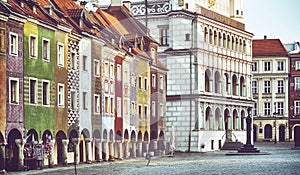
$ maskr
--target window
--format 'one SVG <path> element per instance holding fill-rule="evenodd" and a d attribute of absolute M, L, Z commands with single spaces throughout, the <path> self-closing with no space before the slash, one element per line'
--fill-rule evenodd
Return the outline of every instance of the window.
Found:
<path fill-rule="evenodd" d="M 253 116 L 257 116 L 257 103 L 254 103 L 253 112 Z"/>
<path fill-rule="evenodd" d="M 277 85 L 278 93 L 284 93 L 284 81 L 282 80 L 278 80 Z"/>
<path fill-rule="evenodd" d="M 257 93 L 257 81 L 252 81 L 252 92 L 253 94 Z"/>
<path fill-rule="evenodd" d="M 152 74 L 152 83 L 151 81 L 152 85 L 152 88 L 156 88 L 156 75 L 154 74 Z"/>
<path fill-rule="evenodd" d="M 144 86 L 146 92 L 148 89 L 148 78 L 144 78 Z"/>
<path fill-rule="evenodd" d="M 114 79 L 114 65 L 112 63 L 110 66 L 110 78 L 113 79 Z"/>
<path fill-rule="evenodd" d="M 161 90 L 164 89 L 164 80 L 163 76 L 160 76 L 160 88 Z"/>
<path fill-rule="evenodd" d="M 70 63 L 71 69 L 76 69 L 77 67 L 77 63 L 76 54 L 75 53 L 71 53 L 71 58 Z"/>
<path fill-rule="evenodd" d="M 100 64 L 99 60 L 94 60 L 94 72 L 95 70 L 94 75 L 97 77 L 101 76 L 100 75 Z"/>
<path fill-rule="evenodd" d="M 146 120 L 148 116 L 148 106 L 145 105 L 144 108 L 144 116 Z"/>
<path fill-rule="evenodd" d="M 64 84 L 60 84 L 59 82 L 58 87 L 58 107 L 64 107 Z"/>
<path fill-rule="evenodd" d="M 109 75 L 109 64 L 107 63 L 105 63 L 104 70 L 105 75 L 108 77 Z"/>
<path fill-rule="evenodd" d="M 257 71 L 258 69 L 258 65 L 257 67 L 258 63 L 257 62 L 253 62 L 252 67 L 252 71 Z"/>
<path fill-rule="evenodd" d="M 43 60 L 48 61 L 50 61 L 50 40 L 46 39 L 42 39 L 42 50 Z"/>
<path fill-rule="evenodd" d="M 131 84 L 134 88 L 136 85 L 136 81 L 135 74 L 133 72 L 131 75 Z"/>
<path fill-rule="evenodd" d="M 188 33 L 186 34 L 185 35 L 185 41 L 190 41 L 190 34 Z"/>
<path fill-rule="evenodd" d="M 12 55 L 17 56 L 18 54 L 18 35 L 14 33 L 10 33 L 10 41 L 9 39 L 10 44 L 9 42 L 10 48 L 10 52 L 9 50 L 10 55 Z"/>
<path fill-rule="evenodd" d="M 277 70 L 279 71 L 283 71 L 284 69 L 284 61 L 278 61 L 277 64 Z"/>
<path fill-rule="evenodd" d="M 295 115 L 300 115 L 300 101 L 294 101 L 295 111 L 294 110 Z"/>
<path fill-rule="evenodd" d="M 71 95 L 70 99 L 71 101 L 70 102 L 70 106 L 72 110 L 78 109 L 77 108 L 77 101 L 76 92 L 75 91 L 71 91 Z"/>
<path fill-rule="evenodd" d="M 129 74 L 127 70 L 125 70 L 124 73 L 124 82 L 127 84 L 129 84 Z"/>
<path fill-rule="evenodd" d="M 30 78 L 29 83 L 29 89 L 30 87 L 29 92 L 29 98 L 31 99 L 29 99 L 31 104 L 37 104 L 37 86 L 38 88 L 37 83 L 37 79 L 34 79 Z"/>
<path fill-rule="evenodd" d="M 300 77 L 295 77 L 295 90 L 300 90 Z"/>
<path fill-rule="evenodd" d="M 94 112 L 96 113 L 100 113 L 100 99 L 99 95 L 94 95 Z"/>
<path fill-rule="evenodd" d="M 168 35 L 169 31 L 168 27 L 164 28 L 161 28 L 160 30 L 159 37 L 160 45 L 163 46 L 167 46 L 169 45 L 168 40 L 169 40 L 169 36 Z"/>
<path fill-rule="evenodd" d="M 87 71 L 87 56 L 83 56 L 82 63 L 82 69 L 83 71 Z"/>
<path fill-rule="evenodd" d="M 18 104 L 19 102 L 19 79 L 15 78 L 9 78 L 9 103 L 12 104 Z"/>
<path fill-rule="evenodd" d="M 37 58 L 37 49 L 38 51 L 37 46 L 38 48 L 37 40 L 37 36 L 33 35 L 30 35 L 29 47 L 30 51 L 28 52 L 30 52 L 30 56 L 34 58 Z"/>
<path fill-rule="evenodd" d="M 63 67 L 64 67 L 64 60 L 65 62 L 64 57 L 64 47 L 63 43 L 58 43 L 57 46 L 57 60 L 58 58 L 57 62 L 58 66 Z"/>
<path fill-rule="evenodd" d="M 295 64 L 296 65 L 295 68 L 296 70 L 300 70 L 300 61 L 296 61 Z"/>
<path fill-rule="evenodd" d="M 45 105 L 50 105 L 50 82 L 48 81 L 43 81 L 42 84 L 42 104 Z"/>
<path fill-rule="evenodd" d="M 264 105 L 264 115 L 271 115 L 270 104 L 270 102 L 265 102 Z"/>
<path fill-rule="evenodd" d="M 112 96 L 110 99 L 110 110 L 111 108 L 110 113 L 113 114 L 114 114 L 114 98 Z"/>
<path fill-rule="evenodd" d="M 151 110 L 151 116 L 155 117 L 156 115 L 156 105 L 155 101 L 152 101 Z"/>
<path fill-rule="evenodd" d="M 270 81 L 264 81 L 264 93 L 270 93 L 271 91 L 270 85 Z"/>
<path fill-rule="evenodd" d="M 104 103 L 105 110 L 105 113 L 108 114 L 109 112 L 109 99 L 106 95 Z"/>
<path fill-rule="evenodd" d="M 121 97 L 117 97 L 117 117 L 121 117 L 121 110 L 122 112 L 121 108 L 122 106 L 121 101 Z"/>
<path fill-rule="evenodd" d="M 117 81 L 121 81 L 121 65 L 117 65 Z"/>
<path fill-rule="evenodd" d="M 139 105 L 138 108 L 138 112 L 139 118 L 142 118 L 142 105 Z"/>
<path fill-rule="evenodd" d="M 163 117 L 164 115 L 164 107 L 162 103 L 160 103 L 160 116 Z"/>
<path fill-rule="evenodd" d="M 277 102 L 277 111 L 275 111 L 279 113 L 279 115 L 283 115 L 284 113 L 284 103 L 282 102 Z"/>
<path fill-rule="evenodd" d="M 124 107 L 125 115 L 128 115 L 128 102 L 125 98 L 124 103 Z"/>
<path fill-rule="evenodd" d="M 139 89 L 142 89 L 142 77 L 140 75 L 139 78 L 138 84 L 139 86 L 138 85 Z"/>
<path fill-rule="evenodd" d="M 131 115 L 134 115 L 135 113 L 135 102 L 131 102 Z"/>
<path fill-rule="evenodd" d="M 88 109 L 87 104 L 88 106 L 87 97 L 87 92 L 83 92 L 82 96 L 83 110 L 87 110 Z"/>
<path fill-rule="evenodd" d="M 270 71 L 270 62 L 269 61 L 265 61 L 264 64 L 264 71 Z"/>

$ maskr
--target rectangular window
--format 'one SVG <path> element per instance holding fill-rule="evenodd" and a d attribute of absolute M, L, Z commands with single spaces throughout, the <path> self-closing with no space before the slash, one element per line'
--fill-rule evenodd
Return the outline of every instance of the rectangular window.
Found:
<path fill-rule="evenodd" d="M 48 81 L 43 81 L 42 84 L 42 104 L 45 105 L 50 105 L 50 82 Z"/>
<path fill-rule="evenodd" d="M 64 61 L 65 63 L 64 54 L 64 47 L 63 43 L 58 43 L 57 46 L 57 60 L 58 58 L 57 62 L 58 66 L 63 67 L 64 67 Z"/>
<path fill-rule="evenodd" d="M 131 102 L 131 115 L 134 115 L 135 113 L 135 102 Z"/>
<path fill-rule="evenodd" d="M 258 66 L 257 68 L 258 63 L 257 62 L 253 62 L 252 67 L 252 71 L 254 72 L 258 70 Z"/>
<path fill-rule="evenodd" d="M 9 51 L 10 55 L 17 56 L 18 54 L 18 35 L 14 33 L 10 33 L 9 44 L 10 48 L 9 46 L 10 50 Z"/>
<path fill-rule="evenodd" d="M 121 117 L 122 115 L 121 116 L 122 111 L 121 108 L 122 110 L 121 97 L 117 97 L 117 117 Z"/>
<path fill-rule="evenodd" d="M 144 106 L 144 116 L 146 120 L 148 116 L 148 106 Z"/>
<path fill-rule="evenodd" d="M 29 96 L 30 100 L 29 98 L 31 104 L 37 104 L 37 93 L 38 95 L 37 90 L 38 86 L 37 81 L 37 79 L 31 79 L 30 77 L 29 84 L 29 89 L 30 87 L 29 92 Z"/>
<path fill-rule="evenodd" d="M 300 90 L 300 77 L 295 77 L 295 90 Z"/>
<path fill-rule="evenodd" d="M 284 61 L 278 61 L 277 64 L 277 70 L 279 71 L 283 71 L 284 69 Z"/>
<path fill-rule="evenodd" d="M 129 74 L 127 70 L 125 70 L 124 73 L 124 82 L 127 84 L 129 84 Z"/>
<path fill-rule="evenodd" d="M 156 105 L 155 101 L 152 101 L 151 110 L 151 116 L 154 117 L 156 116 Z"/>
<path fill-rule="evenodd" d="M 264 102 L 264 115 L 268 115 L 267 116 L 271 115 L 271 110 L 270 106 L 271 108 L 270 102 Z"/>
<path fill-rule="evenodd" d="M 114 79 L 114 65 L 112 63 L 110 66 L 110 78 L 113 79 Z"/>
<path fill-rule="evenodd" d="M 75 53 L 71 53 L 71 57 L 70 64 L 71 69 L 77 69 L 77 61 L 76 54 Z"/>
<path fill-rule="evenodd" d="M 160 89 L 163 90 L 164 88 L 164 80 L 163 76 L 160 76 L 160 82 L 159 86 L 160 84 Z"/>
<path fill-rule="evenodd" d="M 125 115 L 128 115 L 128 101 L 126 100 L 124 100 L 124 109 Z"/>
<path fill-rule="evenodd" d="M 107 63 L 105 63 L 104 72 L 107 77 L 109 76 L 109 64 Z"/>
<path fill-rule="evenodd" d="M 107 97 L 105 97 L 104 105 L 105 109 L 105 113 L 108 114 L 109 112 L 109 98 Z"/>
<path fill-rule="evenodd" d="M 295 115 L 300 115 L 300 101 L 294 101 L 295 111 L 294 110 Z"/>
<path fill-rule="evenodd" d="M 257 81 L 252 81 L 252 93 L 255 94 L 257 93 Z"/>
<path fill-rule="evenodd" d="M 142 118 L 142 105 L 138 105 L 138 112 L 139 118 Z"/>
<path fill-rule="evenodd" d="M 264 93 L 271 93 L 270 81 L 264 81 Z"/>
<path fill-rule="evenodd" d="M 70 104 L 72 106 L 70 106 L 72 110 L 78 109 L 77 108 L 77 101 L 76 92 L 75 91 L 71 91 L 71 94 L 70 101 L 71 99 Z"/>
<path fill-rule="evenodd" d="M 164 107 L 162 103 L 160 103 L 160 116 L 163 117 L 164 115 Z"/>
<path fill-rule="evenodd" d="M 295 68 L 296 70 L 300 70 L 300 61 L 296 61 L 295 64 Z"/>
<path fill-rule="evenodd" d="M 87 71 L 87 56 L 83 56 L 82 63 L 82 69 L 83 71 Z"/>
<path fill-rule="evenodd" d="M 99 95 L 94 95 L 94 112 L 96 113 L 100 113 L 100 99 Z"/>
<path fill-rule="evenodd" d="M 160 45 L 163 46 L 167 46 L 169 45 L 168 41 L 169 43 L 168 39 L 169 41 L 169 29 L 167 28 L 161 28 L 159 32 L 159 37 Z"/>
<path fill-rule="evenodd" d="M 269 61 L 265 61 L 264 64 L 264 71 L 270 71 L 271 67 L 270 69 L 270 62 Z"/>
<path fill-rule="evenodd" d="M 146 92 L 148 89 L 148 78 L 144 78 L 144 86 Z"/>
<path fill-rule="evenodd" d="M 277 85 L 278 93 L 284 93 L 284 81 L 282 80 L 278 80 Z"/>
<path fill-rule="evenodd" d="M 88 109 L 88 105 L 87 98 L 88 100 L 87 93 L 88 92 L 83 92 L 82 96 L 83 110 L 87 110 Z"/>
<path fill-rule="evenodd" d="M 64 107 L 64 84 L 60 84 L 59 82 L 58 87 L 58 107 Z"/>
<path fill-rule="evenodd" d="M 254 103 L 253 112 L 253 116 L 257 116 L 257 103 Z"/>
<path fill-rule="evenodd" d="M 156 88 L 156 75 L 154 74 L 152 74 L 152 80 L 151 85 L 152 83 L 152 88 Z"/>
<path fill-rule="evenodd" d="M 12 104 L 19 104 L 19 79 L 15 78 L 9 78 L 9 103 Z"/>
<path fill-rule="evenodd" d="M 33 35 L 30 35 L 29 47 L 30 51 L 30 56 L 33 58 L 37 58 L 37 49 L 38 51 L 37 46 L 38 48 L 37 36 Z"/>
<path fill-rule="evenodd" d="M 121 71 L 121 65 L 117 65 L 117 81 L 121 81 L 121 74 L 122 76 Z"/>
<path fill-rule="evenodd" d="M 142 89 L 142 77 L 140 75 L 139 78 L 138 84 L 139 86 L 138 85 L 139 89 Z"/>
<path fill-rule="evenodd" d="M 110 99 L 110 110 L 111 108 L 110 113 L 113 114 L 114 114 L 114 107 L 115 109 L 114 104 L 114 99 L 112 96 Z"/>
<path fill-rule="evenodd" d="M 279 115 L 283 115 L 284 113 L 284 103 L 282 102 L 277 102 L 277 111 L 275 111 L 279 113 Z"/>
<path fill-rule="evenodd" d="M 99 77 L 100 75 L 100 64 L 99 60 L 94 60 L 94 76 Z"/>
<path fill-rule="evenodd" d="M 42 41 L 42 50 L 43 60 L 48 61 L 50 61 L 50 40 L 46 39 L 43 38 Z"/>

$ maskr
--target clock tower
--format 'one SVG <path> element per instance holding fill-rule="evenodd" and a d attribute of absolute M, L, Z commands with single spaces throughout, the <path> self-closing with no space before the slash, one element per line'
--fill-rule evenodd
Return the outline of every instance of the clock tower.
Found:
<path fill-rule="evenodd" d="M 244 23 L 244 15 L 243 0 L 230 0 L 230 16 L 231 18 L 236 20 L 237 21 Z"/>

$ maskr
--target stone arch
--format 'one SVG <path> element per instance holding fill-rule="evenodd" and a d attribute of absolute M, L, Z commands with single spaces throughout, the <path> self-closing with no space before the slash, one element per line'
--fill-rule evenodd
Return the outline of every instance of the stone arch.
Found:
<path fill-rule="evenodd" d="M 209 129 L 213 129 L 213 123 L 211 119 L 211 114 L 212 116 L 211 109 L 212 108 L 208 107 L 206 109 L 206 113 L 205 117 L 206 121 L 206 129 L 211 130 Z"/>
<path fill-rule="evenodd" d="M 113 142 L 114 138 L 114 133 L 112 129 L 111 128 L 109 135 L 109 141 L 112 142 Z"/>
<path fill-rule="evenodd" d="M 216 71 L 214 77 L 214 83 L 215 81 L 214 85 L 215 93 L 221 93 L 221 79 L 219 71 Z"/>
<path fill-rule="evenodd" d="M 209 29 L 209 44 L 213 44 L 213 34 L 212 29 Z"/>
<path fill-rule="evenodd" d="M 26 139 L 26 143 L 36 141 L 38 141 L 38 134 L 36 130 L 35 129 L 32 129 L 28 130 L 28 131 L 26 135 L 27 136 Z"/>
<path fill-rule="evenodd" d="M 139 142 L 143 141 L 142 132 L 140 130 L 138 133 L 138 141 L 141 141 Z"/>
<path fill-rule="evenodd" d="M 164 131 L 160 131 L 159 136 L 158 143 L 157 147 L 160 152 L 162 152 L 165 150 L 165 142 L 164 144 L 165 136 Z M 158 153 L 160 154 L 162 153 Z"/>
<path fill-rule="evenodd" d="M 84 128 L 86 129 L 83 129 L 81 133 L 84 137 L 85 138 L 90 138 L 90 134 L 88 130 L 89 129 Z"/>
<path fill-rule="evenodd" d="M 216 30 L 214 30 L 214 39 L 213 43 L 214 45 L 218 45 L 218 35 Z"/>
<path fill-rule="evenodd" d="M 294 137 L 295 147 L 299 147 L 300 145 L 300 126 L 299 125 L 295 125 L 297 126 L 294 126 L 293 131 Z"/>
<path fill-rule="evenodd" d="M 246 115 L 244 110 L 242 110 L 241 113 L 241 119 L 240 117 L 241 123 L 241 130 L 245 130 L 246 128 L 246 121 L 245 123 L 246 119 Z"/>
<path fill-rule="evenodd" d="M 209 69 L 206 69 L 205 74 L 205 90 L 206 92 L 210 92 L 211 87 L 210 86 L 211 73 Z"/>
<path fill-rule="evenodd" d="M 227 46 L 226 42 L 227 43 L 226 35 L 227 34 L 223 33 L 223 38 L 222 47 L 226 48 Z"/>
<path fill-rule="evenodd" d="M 234 50 L 235 50 L 235 40 L 234 36 L 231 36 L 231 49 Z"/>
<path fill-rule="evenodd" d="M 245 88 L 246 90 L 245 80 L 244 76 L 241 76 L 240 79 L 240 96 L 245 96 Z"/>
<path fill-rule="evenodd" d="M 59 164 L 63 164 L 64 162 L 63 153 L 64 149 L 63 151 L 64 147 L 62 141 L 62 140 L 67 138 L 65 133 L 61 130 L 59 130 L 56 134 L 55 138 L 56 140 L 55 144 L 57 153 L 57 163 Z M 46 132 L 45 137 L 45 141 L 46 139 L 47 135 L 49 138 L 49 136 Z M 43 133 L 43 137 L 44 139 L 44 135 Z"/>
<path fill-rule="evenodd" d="M 237 95 L 237 87 L 238 83 L 237 80 L 237 76 L 234 74 L 232 77 L 232 95 Z"/>
<path fill-rule="evenodd" d="M 222 36 L 221 32 L 218 32 L 218 46 L 221 47 L 222 47 Z"/>
<path fill-rule="evenodd" d="M 233 128 L 231 129 L 235 130 L 239 128 L 238 125 L 238 113 L 236 109 L 234 109 L 233 112 L 233 118 L 232 116 L 233 122 L 232 120 L 233 124 Z"/>
<path fill-rule="evenodd" d="M 132 141 L 136 141 L 136 132 L 133 130 L 131 133 L 131 138 L 130 136 L 131 140 Z"/>
<path fill-rule="evenodd" d="M 226 43 L 227 47 L 225 48 L 230 49 L 231 49 L 230 36 L 231 35 L 227 34 L 227 45 Z"/>
<path fill-rule="evenodd" d="M 264 128 L 264 138 L 270 140 L 272 139 L 272 125 L 268 124 L 266 124 Z"/>
<path fill-rule="evenodd" d="M 229 74 L 227 73 L 224 74 L 225 80 L 224 84 L 225 82 L 225 90 L 229 95 Z"/>
<path fill-rule="evenodd" d="M 149 136 L 147 135 L 149 135 L 147 131 L 145 131 L 144 136 L 144 141 L 147 142 L 149 141 Z"/>
<path fill-rule="evenodd" d="M 156 131 L 152 130 L 150 136 L 150 140 L 156 140 L 157 139 L 157 135 Z"/>
<path fill-rule="evenodd" d="M 97 129 L 95 129 L 93 133 L 93 137 L 97 139 L 101 139 L 101 134 L 99 130 Z"/>
<path fill-rule="evenodd" d="M 204 42 L 208 42 L 208 31 L 207 27 L 204 27 Z"/>
<path fill-rule="evenodd" d="M 129 134 L 128 129 L 125 129 L 124 135 L 124 139 L 127 140 L 129 140 Z"/>
<path fill-rule="evenodd" d="M 218 106 L 215 110 L 215 122 L 216 128 L 217 130 L 221 130 L 222 128 L 222 119 L 221 121 L 222 116 L 221 111 L 219 107 Z"/>
<path fill-rule="evenodd" d="M 42 136 L 42 140 L 44 145 L 47 141 L 45 140 L 49 139 L 52 140 L 53 138 L 52 134 L 49 130 L 45 130 Z"/>
<path fill-rule="evenodd" d="M 19 148 L 16 143 L 17 138 L 18 139 L 22 139 L 22 136 L 18 129 L 12 129 L 8 134 L 8 138 L 7 143 L 8 141 L 7 148 L 7 153 L 8 157 L 7 160 L 6 169 L 9 171 L 16 171 L 21 170 L 21 166 L 19 163 L 19 156 L 20 158 L 19 152 Z"/>
<path fill-rule="evenodd" d="M 103 139 L 106 140 L 108 139 L 108 136 L 107 131 L 108 130 L 104 129 L 103 134 Z"/>
<path fill-rule="evenodd" d="M 224 111 L 224 118 L 225 130 L 227 134 L 227 130 L 230 129 L 231 129 L 230 122 L 231 121 L 229 109 L 228 111 L 227 107 Z"/>
<path fill-rule="evenodd" d="M 117 141 L 122 140 L 122 134 L 120 130 L 117 130 L 115 138 L 115 140 L 119 140 Z"/>

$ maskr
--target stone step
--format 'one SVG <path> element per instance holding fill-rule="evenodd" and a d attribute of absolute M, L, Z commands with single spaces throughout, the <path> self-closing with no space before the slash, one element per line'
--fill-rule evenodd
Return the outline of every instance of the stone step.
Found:
<path fill-rule="evenodd" d="M 238 150 L 242 148 L 243 147 L 243 143 L 239 142 L 240 141 L 235 142 L 231 141 L 225 141 L 225 142 L 222 148 L 220 149 L 223 150 Z"/>

